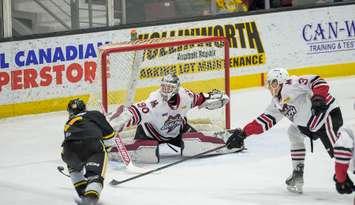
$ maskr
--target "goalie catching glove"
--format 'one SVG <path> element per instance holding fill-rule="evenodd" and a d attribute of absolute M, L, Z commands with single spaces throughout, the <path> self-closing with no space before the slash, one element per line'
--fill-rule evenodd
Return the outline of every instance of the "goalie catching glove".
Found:
<path fill-rule="evenodd" d="M 212 110 L 217 109 L 222 107 L 229 102 L 229 97 L 221 91 L 215 89 L 207 93 L 203 93 L 205 100 L 199 107 L 200 108 L 205 108 L 209 110 Z"/>

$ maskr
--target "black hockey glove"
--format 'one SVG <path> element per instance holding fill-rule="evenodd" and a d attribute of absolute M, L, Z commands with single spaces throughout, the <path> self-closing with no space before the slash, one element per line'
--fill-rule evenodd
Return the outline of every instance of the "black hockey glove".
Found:
<path fill-rule="evenodd" d="M 242 129 L 238 128 L 236 129 L 235 129 L 233 133 L 228 139 L 226 143 L 228 149 L 237 148 L 242 148 L 244 145 L 244 139 L 246 138 L 245 134 Z"/>
<path fill-rule="evenodd" d="M 353 191 L 353 186 L 354 186 L 352 181 L 347 174 L 346 179 L 343 183 L 336 182 L 336 178 L 334 174 L 334 178 L 333 178 L 336 184 L 336 189 L 338 193 L 343 194 L 351 194 Z"/>
<path fill-rule="evenodd" d="M 316 95 L 312 97 L 311 100 L 312 105 L 311 110 L 313 115 L 318 115 L 322 113 L 325 113 L 328 108 L 328 106 L 326 104 L 325 98 L 322 96 Z"/>

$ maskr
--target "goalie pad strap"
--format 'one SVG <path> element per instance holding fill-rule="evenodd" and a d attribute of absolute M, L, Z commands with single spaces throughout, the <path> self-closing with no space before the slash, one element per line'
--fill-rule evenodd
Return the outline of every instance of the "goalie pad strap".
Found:
<path fill-rule="evenodd" d="M 154 147 L 158 146 L 158 142 L 154 140 L 135 140 L 135 142 L 131 144 L 127 144 L 125 145 L 128 151 L 140 149 L 138 148 L 142 147 Z"/>
<path fill-rule="evenodd" d="M 189 157 L 193 156 L 195 155 L 220 146 L 225 144 L 224 140 L 216 136 L 216 137 L 211 136 L 207 136 L 202 133 L 198 132 L 192 132 L 190 133 L 186 133 L 182 138 L 184 145 L 184 147 L 182 151 L 182 156 Z M 227 149 L 226 147 L 223 148 L 205 155 L 225 154 L 243 150 L 244 148 Z"/>
<path fill-rule="evenodd" d="M 182 138 L 184 145 L 184 147 L 182 151 L 182 156 L 188 157 L 193 156 L 195 155 L 220 146 L 225 144 L 224 140 L 214 136 L 207 136 L 200 132 L 192 132 L 188 133 L 185 133 Z M 208 155 L 212 154 L 220 154 L 228 152 L 229 151 L 225 148 L 222 149 L 208 154 Z"/>
<path fill-rule="evenodd" d="M 225 143 L 222 139 L 215 137 L 211 136 L 207 136 L 200 132 L 187 132 L 182 135 L 183 140 L 196 139 L 197 139 L 202 142 L 207 142 L 219 144 L 223 144 Z"/>
<path fill-rule="evenodd" d="M 133 143 L 129 144 L 125 144 L 125 146 L 128 152 L 129 151 L 136 150 L 142 147 L 154 147 L 159 145 L 159 143 L 155 140 L 149 140 L 137 139 L 139 140 L 135 140 Z M 116 152 L 118 151 L 116 147 L 113 147 L 111 150 L 111 152 Z"/>

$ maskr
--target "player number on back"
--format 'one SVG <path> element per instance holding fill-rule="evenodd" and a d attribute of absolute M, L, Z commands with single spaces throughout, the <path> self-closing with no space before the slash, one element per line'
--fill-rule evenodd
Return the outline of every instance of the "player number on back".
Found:
<path fill-rule="evenodd" d="M 308 79 L 303 78 L 299 78 L 299 84 L 307 85 L 308 81 Z"/>

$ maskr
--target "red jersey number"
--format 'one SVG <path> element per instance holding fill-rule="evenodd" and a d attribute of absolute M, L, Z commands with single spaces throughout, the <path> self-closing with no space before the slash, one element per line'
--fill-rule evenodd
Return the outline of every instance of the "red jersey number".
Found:
<path fill-rule="evenodd" d="M 145 102 L 140 102 L 142 103 L 138 103 L 137 106 L 143 113 L 148 113 L 149 112 L 149 108 L 147 106 Z"/>
<path fill-rule="evenodd" d="M 307 85 L 308 81 L 308 79 L 303 78 L 299 78 L 298 82 L 299 80 L 299 84 Z"/>

